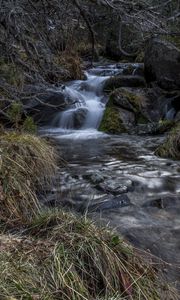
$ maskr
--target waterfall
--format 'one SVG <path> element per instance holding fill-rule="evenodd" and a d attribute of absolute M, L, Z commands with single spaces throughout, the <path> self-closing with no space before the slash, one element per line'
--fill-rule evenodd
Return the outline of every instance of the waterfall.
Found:
<path fill-rule="evenodd" d="M 93 69 L 89 70 L 91 71 L 85 73 L 87 80 L 79 80 L 71 82 L 68 86 L 65 87 L 64 92 L 67 98 L 73 99 L 73 103 L 70 108 L 62 112 L 58 113 L 58 114 L 53 122 L 53 125 L 58 126 L 60 130 L 68 131 L 69 130 L 80 130 L 97 129 L 100 123 L 103 113 L 105 106 L 105 97 L 103 93 L 103 87 L 104 83 L 110 76 L 102 76 L 94 75 L 93 73 Z M 96 69 L 94 69 L 94 72 L 96 72 Z"/>

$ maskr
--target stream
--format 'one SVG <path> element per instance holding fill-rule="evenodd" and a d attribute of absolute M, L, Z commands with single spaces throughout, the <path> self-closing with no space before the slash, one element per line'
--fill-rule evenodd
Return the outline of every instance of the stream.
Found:
<path fill-rule="evenodd" d="M 167 159 L 163 159 L 154 155 L 154 151 L 163 140 L 164 136 L 141 136 L 124 134 L 118 135 L 108 135 L 98 131 L 97 129 L 101 121 L 107 100 L 107 96 L 103 94 L 103 85 L 110 75 L 122 74 L 124 67 L 115 65 L 107 65 L 105 66 L 97 66 L 85 72 L 86 80 L 82 81 L 78 80 L 65 84 L 64 93 L 73 97 L 74 103 L 65 111 L 58 113 L 47 128 L 41 128 L 41 134 L 47 136 L 52 139 L 58 151 L 61 166 L 58 171 L 53 189 L 49 191 L 45 204 L 49 206 L 63 206 L 67 209 L 74 210 L 82 213 L 86 213 L 98 223 L 108 224 L 114 228 L 138 248 L 148 250 L 169 264 L 164 266 L 164 271 L 168 277 L 179 288 L 180 276 L 180 162 Z M 133 64 L 133 73 L 136 69 L 138 64 Z"/>

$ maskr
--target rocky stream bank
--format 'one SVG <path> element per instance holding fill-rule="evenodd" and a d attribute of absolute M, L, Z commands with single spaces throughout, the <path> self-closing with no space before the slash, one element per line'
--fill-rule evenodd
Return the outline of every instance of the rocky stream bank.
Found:
<path fill-rule="evenodd" d="M 166 132 L 175 125 L 179 124 L 180 94 L 178 76 L 174 77 L 174 67 L 169 67 L 168 72 L 163 68 L 176 64 L 176 68 L 179 68 L 178 49 L 166 43 L 166 47 L 170 47 L 177 52 L 176 56 L 168 56 L 170 63 L 166 60 L 165 52 L 161 52 L 161 64 L 156 71 L 156 56 L 149 67 L 145 59 L 145 66 L 141 63 L 98 64 L 86 72 L 87 79 L 66 84 L 63 88 L 63 93 L 68 98 L 74 99 L 76 104 L 56 115 L 49 126 L 41 128 L 41 134 L 49 137 L 54 143 L 59 155 L 64 160 L 64 166 L 60 168 L 55 180 L 54 190 L 47 190 L 48 197 L 41 196 L 46 206 L 51 207 L 62 206 L 69 210 L 74 210 L 83 214 L 86 213 L 98 223 L 109 224 L 115 228 L 137 247 L 149 251 L 160 258 L 165 263 L 163 268 L 167 278 L 179 288 L 180 264 L 180 225 L 179 221 L 180 203 L 180 165 L 178 161 L 157 157 L 154 152 L 166 137 Z M 160 41 L 152 40 L 151 50 Z M 151 70 L 154 76 L 151 81 L 147 70 Z M 162 66 L 162 75 L 160 80 L 158 71 Z M 176 147 L 179 152 L 179 139 L 177 138 Z M 167 81 L 173 83 L 170 87 Z M 179 134 L 178 128 L 175 135 Z M 95 130 L 99 127 L 100 131 Z"/>

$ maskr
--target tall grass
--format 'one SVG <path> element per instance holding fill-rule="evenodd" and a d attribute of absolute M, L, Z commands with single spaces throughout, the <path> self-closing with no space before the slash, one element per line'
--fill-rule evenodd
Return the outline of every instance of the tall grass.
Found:
<path fill-rule="evenodd" d="M 156 149 L 155 154 L 161 157 L 170 158 L 178 160 L 180 160 L 180 121 L 169 133 L 167 138 L 166 138 L 165 142 Z"/>
<path fill-rule="evenodd" d="M 136 252 L 134 248 L 126 242 L 114 232 L 102 227 L 97 227 L 93 222 L 62 211 L 55 210 L 42 213 L 38 216 L 34 220 L 24 233 L 23 237 L 19 237 L 11 235 L 7 236 L 0 235 L 0 243 L 1 247 L 0 256 L 0 295 L 5 299 L 26 299 L 77 300 L 114 299 L 118 300 L 122 299 L 141 300 L 178 299 L 175 293 L 162 283 L 160 278 L 157 274 L 152 262 L 146 260 Z"/>
<path fill-rule="evenodd" d="M 164 284 L 153 263 L 150 256 L 145 257 L 141 255 L 129 244 L 115 232 L 105 227 L 98 227 L 88 219 L 58 210 L 49 210 L 43 211 L 37 196 L 37 190 L 41 189 L 51 181 L 50 176 L 55 172 L 55 157 L 52 148 L 43 140 L 32 135 L 13 132 L 1 133 L 0 146 L 1 150 L 0 171 L 0 278 L 0 299 L 13 300 L 140 300 L 174 300 L 179 298 L 168 286 Z M 3 222 L 10 223 L 11 230 L 16 224 L 16 233 L 9 232 Z"/>
<path fill-rule="evenodd" d="M 10 220 L 20 220 L 24 222 L 28 219 L 30 219 L 38 213 L 40 206 L 37 196 L 37 190 L 40 190 L 44 185 L 49 183 L 51 179 L 50 179 L 55 170 L 55 156 L 52 148 L 47 142 L 35 136 L 29 134 L 14 132 L 7 132 L 5 133 L 1 133 L 0 138 L 0 149 L 1 153 L 0 166 L 0 215 L 1 219 Z"/>

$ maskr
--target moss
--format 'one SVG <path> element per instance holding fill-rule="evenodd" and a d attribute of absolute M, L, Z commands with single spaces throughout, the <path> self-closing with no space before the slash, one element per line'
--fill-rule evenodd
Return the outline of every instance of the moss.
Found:
<path fill-rule="evenodd" d="M 160 120 L 158 126 L 157 131 L 158 129 L 158 133 L 162 134 L 168 131 L 174 127 L 175 125 L 176 127 L 176 124 L 174 120 Z"/>
<path fill-rule="evenodd" d="M 140 110 L 141 105 L 141 101 L 142 99 L 140 95 L 137 95 L 131 92 L 124 89 L 124 94 L 127 99 L 129 102 L 130 103 L 133 105 L 135 112 Z"/>
<path fill-rule="evenodd" d="M 105 110 L 103 118 L 100 125 L 99 130 L 107 133 L 111 133 L 114 134 L 119 133 L 126 132 L 126 130 L 118 113 L 117 108 L 116 108 L 112 106 L 107 106 Z"/>
<path fill-rule="evenodd" d="M 161 157 L 167 158 L 171 158 L 176 160 L 180 160 L 180 121 L 170 132 L 165 142 L 156 149 L 155 154 Z"/>
<path fill-rule="evenodd" d="M 117 89 L 113 92 L 110 94 L 110 98 L 109 99 L 110 105 L 116 105 L 116 101 L 116 97 L 120 99 L 124 99 L 125 103 L 127 102 L 127 108 L 128 110 L 132 110 L 135 113 L 136 123 L 145 124 L 147 124 L 149 121 L 146 116 L 145 117 L 141 111 L 142 104 L 144 100 L 144 96 L 140 94 L 136 94 L 133 92 L 132 92 L 125 88 L 120 88 L 118 89 Z M 120 107 L 122 105 L 120 104 L 119 104 Z M 124 108 L 123 104 L 122 107 L 123 108 Z M 118 107 L 118 103 L 117 105 Z"/>

